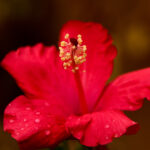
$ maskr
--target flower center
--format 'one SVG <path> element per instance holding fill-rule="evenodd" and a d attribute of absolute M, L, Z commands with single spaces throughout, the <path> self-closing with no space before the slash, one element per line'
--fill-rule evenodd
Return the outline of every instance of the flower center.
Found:
<path fill-rule="evenodd" d="M 78 36 L 77 34 L 77 39 L 68 37 L 70 36 L 68 35 L 70 34 L 66 34 L 65 37 L 65 41 L 62 41 L 60 44 L 60 48 L 59 46 L 60 53 L 59 55 L 62 61 L 63 61 L 63 65 L 64 69 L 71 68 L 71 69 L 74 74 L 74 79 L 75 79 L 78 92 L 79 99 L 80 105 L 80 110 L 82 114 L 88 113 L 88 109 L 85 96 L 83 87 L 82 82 L 80 79 L 80 74 L 78 70 L 79 69 L 79 65 L 86 61 L 86 55 L 87 57 L 86 50 L 87 50 L 86 45 L 82 45 L 82 38 L 80 34 Z M 85 72 L 84 70 L 83 72 Z"/>
<path fill-rule="evenodd" d="M 64 69 L 71 68 L 72 72 L 77 72 L 75 71 L 79 69 L 79 65 L 86 61 L 86 55 L 87 57 L 86 50 L 87 50 L 86 45 L 83 45 L 82 37 L 79 33 L 79 35 L 77 35 L 77 39 L 73 38 L 70 38 L 68 33 L 67 35 L 66 33 L 65 37 L 65 41 L 61 41 L 59 49 L 60 50 L 60 54 L 59 55 L 62 61 L 63 61 L 63 65 Z"/>

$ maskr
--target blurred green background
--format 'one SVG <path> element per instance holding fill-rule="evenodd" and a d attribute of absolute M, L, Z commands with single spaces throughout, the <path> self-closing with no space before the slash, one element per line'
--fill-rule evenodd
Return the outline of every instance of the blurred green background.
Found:
<path fill-rule="evenodd" d="M 85 21 L 93 21 L 101 23 L 106 27 L 113 36 L 114 42 L 118 49 L 118 55 L 116 60 L 112 79 L 118 75 L 126 72 L 150 66 L 150 0 L 85 0 L 17 0 L 0 0 L 0 60 L 11 50 L 26 45 L 33 45 L 38 42 L 42 42 L 47 45 L 57 44 L 60 27 L 67 21 L 74 19 Z M 110 144 L 110 150 L 142 150 L 140 149 L 149 150 L 150 148 L 150 103 L 146 101 L 142 109 L 136 112 L 131 112 L 127 113 L 131 118 L 139 122 L 141 126 L 141 130 L 136 135 L 130 136 L 124 136 Z M 0 68 L 0 114 L 1 118 L 0 131 L 0 150 L 18 150 L 17 143 L 7 134 L 2 131 L 2 121 L 4 109 L 9 102 L 21 93 L 15 82 L 9 74 Z M 79 145 L 75 142 L 69 142 L 68 145 L 70 150 L 75 150 Z M 65 144 L 61 144 L 59 149 L 66 149 Z"/>

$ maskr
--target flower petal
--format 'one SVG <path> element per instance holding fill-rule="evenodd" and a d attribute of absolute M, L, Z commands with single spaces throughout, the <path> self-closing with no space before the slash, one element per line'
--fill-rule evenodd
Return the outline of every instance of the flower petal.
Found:
<path fill-rule="evenodd" d="M 36 99 L 30 100 L 23 96 L 18 96 L 13 102 L 8 105 L 5 111 L 4 116 L 4 130 L 11 134 L 13 138 L 14 138 L 18 141 L 22 148 L 26 149 L 30 149 L 39 148 L 49 147 L 56 144 L 67 137 L 68 137 L 64 124 L 66 119 L 66 114 L 70 112 L 69 108 L 66 107 L 63 103 L 58 105 L 57 106 L 57 102 L 53 104 L 49 104 L 48 102 L 44 100 L 40 100 Z"/>
<path fill-rule="evenodd" d="M 63 100 L 64 102 L 67 106 L 73 108 L 70 110 L 74 113 L 76 113 L 79 109 L 78 105 L 78 101 L 75 84 L 73 74 L 68 71 L 64 70 L 58 55 L 59 55 L 58 52 L 54 46 L 48 47 L 46 47 L 41 44 L 38 44 L 32 47 L 28 46 L 26 47 L 22 47 L 15 51 L 10 52 L 4 59 L 2 62 L 2 66 L 14 77 L 18 84 L 22 89 L 25 93 L 25 95 L 29 98 L 47 99 L 54 100 L 50 97 L 52 97 Z"/>
<path fill-rule="evenodd" d="M 83 42 L 87 47 L 87 59 L 85 63 L 83 64 L 82 69 L 80 66 L 80 73 L 87 101 L 90 111 L 91 111 L 97 99 L 100 95 L 103 89 L 106 82 L 110 76 L 112 72 L 113 64 L 113 59 L 115 58 L 116 54 L 116 48 L 112 45 L 112 41 L 111 37 L 108 33 L 108 31 L 99 24 L 90 22 L 84 23 L 85 22 L 75 21 L 71 21 L 67 23 L 66 23 L 62 29 L 61 32 L 60 37 L 60 41 L 66 40 L 64 39 L 65 33 L 69 33 L 71 38 L 76 38 L 78 34 L 82 35 Z"/>
<path fill-rule="evenodd" d="M 87 114 L 83 116 L 79 117 L 75 117 L 69 118 L 67 122 L 66 121 L 66 125 L 68 129 L 72 134 L 74 137 L 80 140 L 81 144 L 86 145 L 84 146 L 94 147 L 98 145 L 104 145 L 109 143 L 112 142 L 113 138 L 117 138 L 125 134 L 133 134 L 137 132 L 139 128 L 139 125 L 134 122 L 124 115 L 123 112 L 119 111 L 107 110 L 101 110 L 103 111 L 93 113 L 91 114 Z"/>
<path fill-rule="evenodd" d="M 120 76 L 107 86 L 105 92 L 104 90 L 104 94 L 99 102 L 98 106 L 97 106 L 96 110 L 105 109 L 103 108 L 111 109 L 128 110 L 133 111 L 138 109 L 142 107 L 144 98 L 148 98 L 146 99 L 150 100 L 150 68 L 145 68 L 147 69 L 140 70 L 125 74 Z"/>

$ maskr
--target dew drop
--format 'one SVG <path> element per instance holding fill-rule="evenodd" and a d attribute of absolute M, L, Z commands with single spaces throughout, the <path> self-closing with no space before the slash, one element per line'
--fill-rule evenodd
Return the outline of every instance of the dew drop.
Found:
<path fill-rule="evenodd" d="M 40 112 L 37 112 L 34 114 L 39 115 L 40 115 Z"/>
<path fill-rule="evenodd" d="M 25 118 L 22 120 L 25 122 L 28 120 Z"/>
<path fill-rule="evenodd" d="M 49 102 L 48 104 L 46 101 L 45 106 L 49 106 Z"/>
<path fill-rule="evenodd" d="M 30 107 L 26 107 L 26 111 L 27 109 L 28 111 L 32 109 Z"/>
<path fill-rule="evenodd" d="M 15 121 L 12 119 L 10 119 L 9 122 L 12 123 Z"/>
<path fill-rule="evenodd" d="M 104 127 L 108 129 L 110 126 L 108 124 Z"/>
<path fill-rule="evenodd" d="M 109 138 L 108 136 L 105 137 L 107 141 Z"/>
<path fill-rule="evenodd" d="M 117 134 L 114 135 L 115 139 L 116 138 L 120 136 Z"/>
<path fill-rule="evenodd" d="M 36 120 L 35 118 L 35 123 L 39 123 L 40 121 L 41 120 L 37 118 Z"/>
<path fill-rule="evenodd" d="M 12 104 L 10 104 L 12 103 L 8 104 L 9 108 Z"/>
<path fill-rule="evenodd" d="M 25 129 L 23 128 L 19 129 L 22 131 Z"/>
<path fill-rule="evenodd" d="M 50 135 L 51 131 L 50 133 L 50 130 L 46 130 L 45 133 L 46 135 Z"/>

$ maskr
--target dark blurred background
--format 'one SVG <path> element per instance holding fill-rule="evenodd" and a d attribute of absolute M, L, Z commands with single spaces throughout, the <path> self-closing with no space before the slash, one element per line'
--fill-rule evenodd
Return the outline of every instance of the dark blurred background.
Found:
<path fill-rule="evenodd" d="M 85 0 L 17 0 L 0 0 L 0 60 L 10 51 L 21 46 L 29 45 L 33 45 L 39 42 L 42 42 L 47 45 L 57 44 L 59 32 L 61 27 L 66 21 L 74 19 L 85 21 L 92 21 L 102 23 L 109 31 L 113 35 L 114 42 L 118 49 L 118 55 L 115 64 L 114 72 L 112 78 L 115 78 L 117 75 L 134 70 L 144 68 L 150 66 L 150 0 Z M 139 122 L 141 126 L 141 130 L 136 135 L 130 136 L 125 136 L 116 140 L 109 145 L 110 150 L 142 150 L 140 149 L 149 150 L 150 148 L 150 103 L 146 102 L 145 103 L 142 109 L 136 112 L 131 112 L 127 113 L 131 118 Z M 2 122 L 4 109 L 9 102 L 21 93 L 15 82 L 9 74 L 2 69 L 0 69 L 0 115 L 1 119 L 0 130 L 0 150 L 18 150 L 16 142 L 7 134 L 2 131 Z M 67 145 L 75 145 L 69 147 L 72 150 L 79 144 L 73 143 Z"/>

